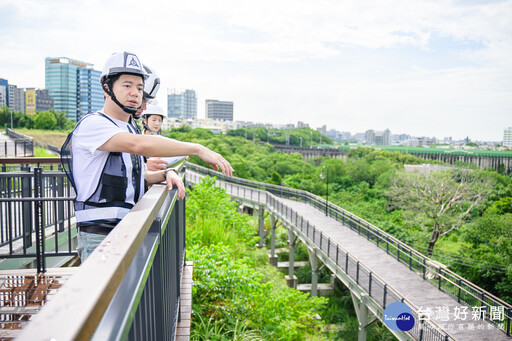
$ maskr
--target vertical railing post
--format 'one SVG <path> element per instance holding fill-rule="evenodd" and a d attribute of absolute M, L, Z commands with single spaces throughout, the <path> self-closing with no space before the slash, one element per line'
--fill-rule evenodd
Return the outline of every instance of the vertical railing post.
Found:
<path fill-rule="evenodd" d="M 383 308 L 386 308 L 386 304 L 387 288 L 387 284 L 384 284 L 383 293 Z"/>
<path fill-rule="evenodd" d="M 45 266 L 45 237 L 44 228 L 42 222 L 42 200 L 35 200 L 34 204 L 35 210 L 35 215 L 34 219 L 35 223 L 36 243 L 36 254 L 37 272 L 42 273 L 46 271 Z M 34 170 L 34 196 L 36 199 L 42 197 L 42 168 L 37 166 Z"/>
<path fill-rule="evenodd" d="M 412 269 L 412 250 L 409 250 L 409 267 L 411 271 Z"/>
<path fill-rule="evenodd" d="M 371 291 L 372 287 L 372 272 L 369 272 L 369 296 L 372 297 Z"/>
<path fill-rule="evenodd" d="M 22 214 L 23 242 L 25 250 L 32 246 L 32 202 L 22 202 Z M 32 189 L 32 185 L 31 176 L 27 176 L 21 178 L 22 190 L 22 198 L 30 198 L 33 196 Z"/>
<path fill-rule="evenodd" d="M 359 284 L 359 261 L 357 261 L 356 266 L 356 283 Z"/>
<path fill-rule="evenodd" d="M 507 324 L 507 336 L 511 336 L 511 323 L 512 313 L 512 309 L 508 308 L 507 311 L 508 309 Z"/>
<path fill-rule="evenodd" d="M 438 289 L 441 290 L 442 274 L 442 268 L 440 267 L 438 267 Z"/>
<path fill-rule="evenodd" d="M 64 229 L 64 201 L 58 201 L 57 204 L 57 215 L 56 213 L 57 218 L 56 227 L 58 226 L 58 231 L 63 233 Z M 60 176 L 58 176 L 56 180 L 57 192 L 57 196 L 60 198 L 64 197 L 64 177 Z"/>
<path fill-rule="evenodd" d="M 157 340 L 162 340 L 165 338 L 164 335 L 165 326 L 164 319 L 165 316 L 164 311 L 165 297 L 164 290 L 164 276 L 162 256 L 163 252 L 162 247 L 162 243 L 161 220 L 157 217 L 153 222 L 150 228 L 149 232 L 154 233 L 158 233 L 160 242 L 160 245 L 156 254 L 152 265 L 151 270 L 154 274 L 155 282 L 154 280 L 155 286 L 154 290 L 155 300 L 155 313 L 154 315 L 157 320 L 155 324 L 157 329 L 155 331 Z"/>
<path fill-rule="evenodd" d="M 461 301 L 461 278 L 459 278 L 458 281 L 458 303 L 462 302 Z"/>

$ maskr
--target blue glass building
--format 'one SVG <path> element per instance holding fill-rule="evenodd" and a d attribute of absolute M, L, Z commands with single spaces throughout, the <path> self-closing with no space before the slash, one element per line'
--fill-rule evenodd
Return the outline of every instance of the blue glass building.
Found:
<path fill-rule="evenodd" d="M 66 112 L 66 117 L 76 122 L 85 114 L 99 110 L 103 107 L 104 100 L 103 93 L 99 80 L 101 72 L 93 69 L 93 65 L 88 63 L 64 57 L 49 57 L 45 59 L 45 86 L 49 91 L 50 95 L 54 100 L 54 107 L 56 111 Z"/>
<path fill-rule="evenodd" d="M 197 118 L 197 102 L 196 91 L 188 89 L 183 91 L 184 90 L 177 90 L 173 89 L 168 92 L 168 117 L 189 119 L 190 118 L 194 119 Z"/>

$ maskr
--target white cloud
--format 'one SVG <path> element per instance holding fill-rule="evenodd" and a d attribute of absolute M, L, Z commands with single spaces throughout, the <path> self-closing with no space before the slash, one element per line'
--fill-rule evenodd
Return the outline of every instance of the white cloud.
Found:
<path fill-rule="evenodd" d="M 509 23 L 512 16 L 512 1 L 479 2 L 390 0 L 385 2 L 348 0 L 280 0 L 243 1 L 237 0 L 147 1 L 70 1 L 0 0 L 0 33 L 3 37 L 0 58 L 0 76 L 22 86 L 44 86 L 44 57 L 65 56 L 93 63 L 100 70 L 105 59 L 114 51 L 131 50 L 160 72 L 163 82 L 158 101 L 165 103 L 165 88 L 195 88 L 199 95 L 199 117 L 203 114 L 204 98 L 215 98 L 235 101 L 235 118 L 285 122 L 307 121 L 314 127 L 324 125 L 354 132 L 374 128 L 425 135 L 469 137 L 500 140 L 495 128 L 511 125 L 512 91 L 512 27 Z"/>

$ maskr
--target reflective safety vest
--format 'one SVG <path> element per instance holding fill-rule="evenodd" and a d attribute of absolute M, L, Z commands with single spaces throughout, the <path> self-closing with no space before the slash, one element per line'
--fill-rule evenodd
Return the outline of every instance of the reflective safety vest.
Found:
<path fill-rule="evenodd" d="M 134 191 L 134 202 L 136 203 L 144 193 L 145 187 L 141 186 L 142 166 L 143 162 L 141 156 L 130 154 L 132 162 L 132 172 L 131 176 L 127 175 L 126 168 L 121 152 L 110 152 L 105 163 L 100 177 L 95 190 L 91 196 L 85 201 L 77 201 L 75 196 L 74 203 L 74 207 L 78 225 L 103 224 L 117 224 L 128 212 L 134 206 L 126 201 L 128 185 L 128 181 L 132 180 Z M 74 188 L 78 195 L 73 174 L 73 154 L 71 149 L 73 133 L 84 120 L 93 115 L 100 115 L 113 124 L 117 126 L 116 122 L 106 115 L 102 113 L 95 113 L 84 116 L 77 124 L 73 131 L 68 135 L 66 140 L 61 149 L 61 161 L 64 169 Z M 133 123 L 129 121 L 128 128 L 132 134 Z"/>

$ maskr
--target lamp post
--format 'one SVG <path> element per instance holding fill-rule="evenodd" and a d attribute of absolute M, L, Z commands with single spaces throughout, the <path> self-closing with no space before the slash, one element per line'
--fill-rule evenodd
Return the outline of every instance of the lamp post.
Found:
<path fill-rule="evenodd" d="M 300 137 L 300 146 L 302 149 L 302 137 Z"/>
<path fill-rule="evenodd" d="M 311 136 L 310 144 L 310 148 L 312 148 L 312 133 L 310 130 L 310 138 Z"/>
<path fill-rule="evenodd" d="M 327 217 L 328 215 L 328 189 L 329 183 L 328 170 L 329 169 L 324 166 L 323 165 L 322 172 L 320 175 L 320 176 L 323 180 L 325 177 L 326 181 L 326 202 L 325 213 Z M 325 175 L 324 173 L 325 170 Z"/>

